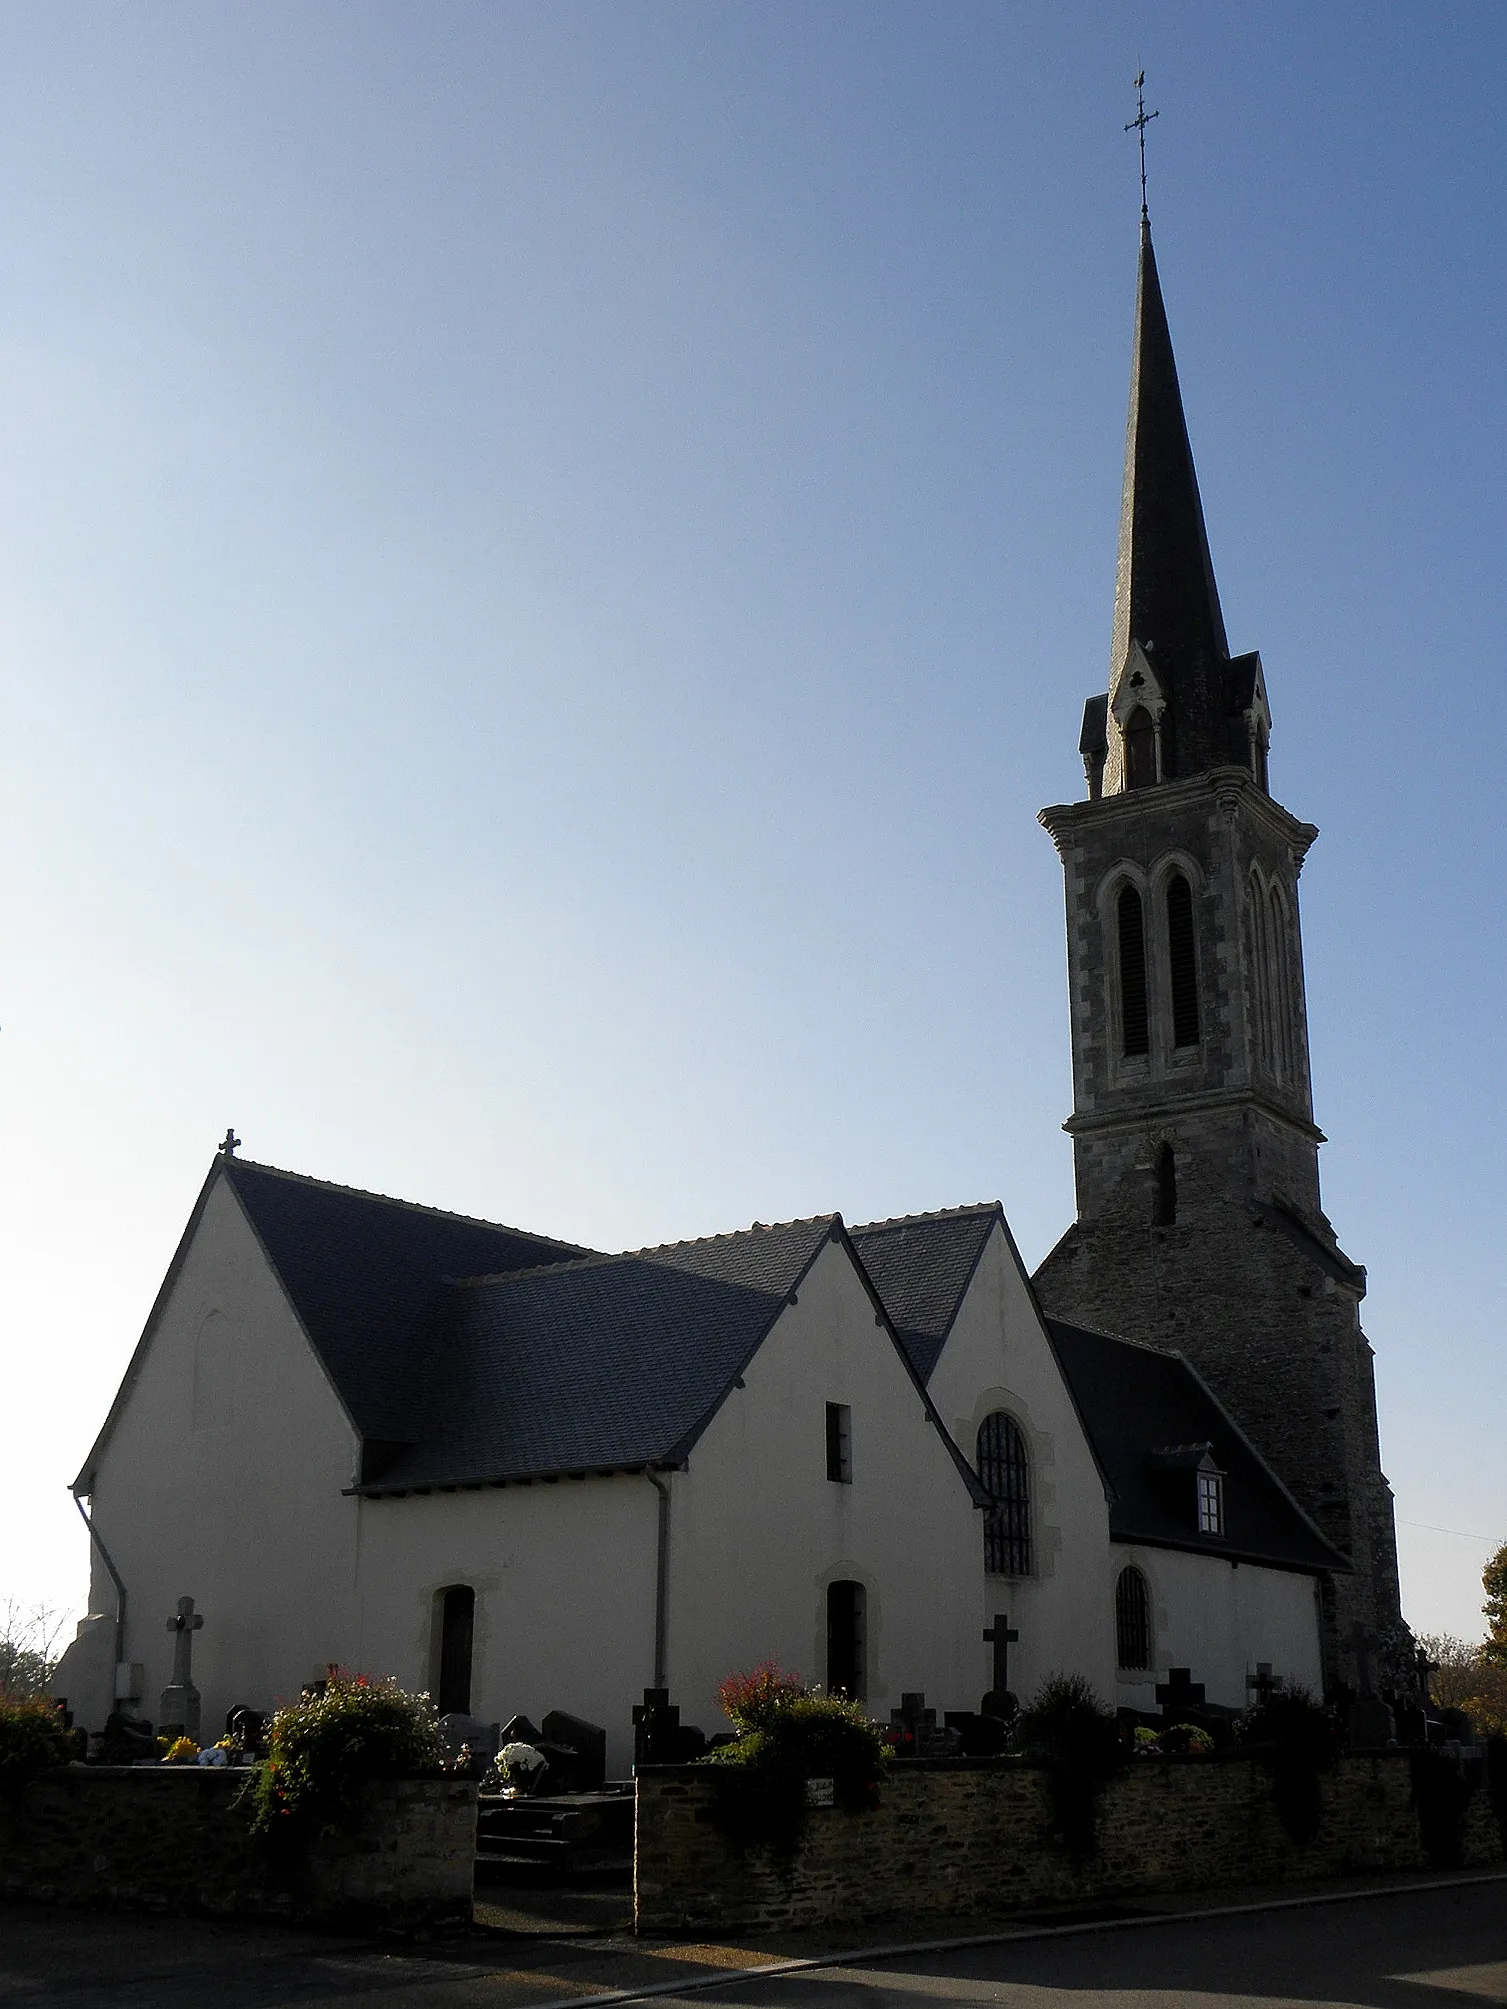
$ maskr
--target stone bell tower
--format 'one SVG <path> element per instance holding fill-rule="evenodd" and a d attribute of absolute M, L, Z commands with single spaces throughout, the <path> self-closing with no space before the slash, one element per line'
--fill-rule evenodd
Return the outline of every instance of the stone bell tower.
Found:
<path fill-rule="evenodd" d="M 1074 1101 L 1072 1118 L 1078 1218 L 1036 1273 L 1036 1288 L 1048 1313 L 1179 1351 L 1190 1359 L 1352 1570 L 1336 1573 L 1324 1599 L 1328 1679 L 1356 1680 L 1353 1632 L 1361 1624 L 1402 1683 L 1409 1638 L 1401 1620 L 1390 1487 L 1380 1469 L 1371 1350 L 1358 1321 L 1366 1273 L 1342 1253 L 1320 1203 L 1297 896 L 1302 860 L 1318 832 L 1275 801 L 1267 785 L 1270 716 L 1260 656 L 1229 654 L 1151 238 L 1143 218 L 1109 691 L 1087 701 L 1081 739 L 1089 799 L 1041 812 L 1065 868 Z"/>

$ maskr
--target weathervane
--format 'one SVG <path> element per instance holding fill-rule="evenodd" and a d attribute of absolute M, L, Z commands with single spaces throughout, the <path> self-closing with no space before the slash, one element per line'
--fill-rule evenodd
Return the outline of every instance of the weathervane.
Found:
<path fill-rule="evenodd" d="M 1140 174 L 1142 194 L 1142 221 L 1148 220 L 1149 214 L 1147 204 L 1145 142 L 1145 129 L 1151 120 L 1159 116 L 1159 110 L 1146 113 L 1144 102 L 1144 69 L 1135 78 L 1138 110 L 1137 117 L 1125 125 L 1125 132 L 1137 131 L 1140 151 Z"/>

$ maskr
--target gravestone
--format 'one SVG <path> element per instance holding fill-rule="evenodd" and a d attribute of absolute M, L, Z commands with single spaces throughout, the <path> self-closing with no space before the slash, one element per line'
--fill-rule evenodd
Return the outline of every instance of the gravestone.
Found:
<path fill-rule="evenodd" d="M 1358 1620 L 1351 1630 L 1348 1641 L 1355 1658 L 1359 1693 L 1351 1705 L 1348 1722 L 1349 1743 L 1352 1749 L 1361 1750 L 1383 1749 L 1395 1741 L 1395 1725 L 1391 1709 L 1373 1690 L 1372 1655 L 1379 1642 Z"/>
<path fill-rule="evenodd" d="M 118 1706 L 106 1719 L 103 1731 L 97 1736 L 91 1756 L 94 1762 L 113 1765 L 130 1765 L 143 1762 L 157 1762 L 159 1752 L 153 1727 L 150 1722 L 134 1718 Z"/>
<path fill-rule="evenodd" d="M 1253 1696 L 1253 1707 L 1262 1707 L 1286 1689 L 1284 1677 L 1273 1674 L 1272 1663 L 1258 1663 L 1254 1673 L 1246 1677 L 1246 1690 Z"/>
<path fill-rule="evenodd" d="M 438 1718 L 437 1729 L 442 1752 L 446 1760 L 452 1764 L 459 1759 L 463 1747 L 469 1747 L 479 1773 L 500 1747 L 501 1737 L 497 1723 L 486 1723 L 463 1712 L 452 1712 Z"/>
<path fill-rule="evenodd" d="M 1019 1709 L 1018 1701 L 1009 1689 L 1009 1647 L 1019 1641 L 1019 1632 L 1010 1626 L 1007 1613 L 996 1613 L 990 1627 L 983 1632 L 983 1640 L 993 1646 L 993 1669 L 991 1687 L 981 1700 L 979 1713 L 1013 1723 Z"/>
<path fill-rule="evenodd" d="M 600 1790 L 605 1783 L 606 1765 L 606 1731 L 600 1727 L 562 1711 L 551 1711 L 543 1720 L 543 1734 L 553 1752 L 558 1751 L 561 1758 L 562 1790 L 572 1792 L 591 1792 Z"/>
<path fill-rule="evenodd" d="M 172 1682 L 162 1691 L 159 1708 L 159 1733 L 172 1739 L 182 1735 L 199 1741 L 201 1698 L 192 1681 L 192 1635 L 204 1625 L 203 1616 L 195 1612 L 193 1597 L 179 1597 L 176 1614 L 166 1622 L 166 1628 L 174 1637 L 174 1661 Z"/>
<path fill-rule="evenodd" d="M 635 1732 L 635 1764 L 685 1763 L 703 1754 L 706 1748 L 705 1735 L 698 1727 L 681 1725 L 679 1706 L 669 1703 L 669 1689 L 649 1687 L 644 1690 L 642 1704 L 633 1706 L 632 1716 Z"/>
<path fill-rule="evenodd" d="M 938 1728 L 935 1709 L 926 1707 L 924 1692 L 902 1692 L 900 1707 L 891 1711 L 890 1740 L 898 1756 L 909 1758 L 933 1758 L 959 1755 L 962 1742 L 959 1732 L 949 1724 Z"/>
<path fill-rule="evenodd" d="M 1167 1681 L 1156 1685 L 1154 1695 L 1169 1720 L 1178 1720 L 1188 1712 L 1201 1709 L 1205 1703 L 1206 1690 L 1204 1684 L 1192 1682 L 1190 1668 L 1169 1668 Z"/>

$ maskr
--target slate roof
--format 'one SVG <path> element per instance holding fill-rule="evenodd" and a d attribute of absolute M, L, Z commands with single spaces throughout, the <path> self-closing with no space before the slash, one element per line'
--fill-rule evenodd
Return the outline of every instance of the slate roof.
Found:
<path fill-rule="evenodd" d="M 410 1438 L 448 1279 L 577 1259 L 589 1252 L 575 1245 L 232 1158 L 220 1161 L 220 1175 L 232 1185 L 334 1386 L 362 1435 L 384 1440 Z"/>
<path fill-rule="evenodd" d="M 1349 1570 L 1349 1564 L 1305 1515 L 1190 1365 L 1178 1355 L 1049 1319 L 1044 1324 L 1108 1484 L 1111 1537 L 1116 1540 L 1188 1550 L 1297 1571 Z M 1201 1535 L 1197 1530 L 1190 1471 L 1182 1474 L 1183 1487 L 1166 1468 L 1168 1448 L 1206 1444 L 1224 1475 L 1225 1536 Z"/>
<path fill-rule="evenodd" d="M 920 1380 L 928 1381 L 994 1225 L 1004 1217 L 997 1202 L 873 1223 L 850 1229 L 851 1239 Z"/>
<path fill-rule="evenodd" d="M 677 1464 L 720 1404 L 828 1241 L 843 1233 L 839 1216 L 829 1216 L 510 1275 L 477 1278 L 451 1288 L 432 1362 L 423 1438 L 371 1475 L 360 1490 L 375 1493 Z"/>

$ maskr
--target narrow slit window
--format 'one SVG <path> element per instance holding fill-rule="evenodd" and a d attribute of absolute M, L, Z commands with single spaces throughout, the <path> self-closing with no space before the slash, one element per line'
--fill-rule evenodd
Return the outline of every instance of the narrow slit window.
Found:
<path fill-rule="evenodd" d="M 1002 1410 L 986 1417 L 977 1434 L 977 1473 L 992 1501 L 985 1511 L 985 1569 L 991 1575 L 1026 1576 L 1031 1573 L 1031 1515 L 1029 1470 L 1025 1442 L 1017 1423 Z"/>
<path fill-rule="evenodd" d="M 1149 1051 L 1149 1028 L 1144 913 L 1140 894 L 1133 886 L 1124 886 L 1117 900 L 1117 916 L 1122 1034 L 1122 1052 L 1127 1056 L 1146 1055 Z"/>
<path fill-rule="evenodd" d="M 1121 1570 L 1116 1587 L 1115 1606 L 1118 1666 L 1127 1670 L 1146 1670 L 1151 1666 L 1150 1603 L 1147 1581 L 1141 1570 L 1133 1565 Z"/>
<path fill-rule="evenodd" d="M 851 1453 L 851 1410 L 849 1405 L 828 1402 L 826 1406 L 826 1433 L 827 1477 L 829 1481 L 842 1484 L 852 1484 Z"/>
<path fill-rule="evenodd" d="M 1137 706 L 1129 715 L 1124 731 L 1126 788 L 1135 789 L 1154 785 L 1157 779 L 1156 744 L 1156 728 L 1150 712 L 1143 706 Z"/>
<path fill-rule="evenodd" d="M 829 1694 L 842 1694 L 855 1701 L 864 1701 L 867 1690 L 866 1592 L 863 1584 L 853 1580 L 838 1580 L 829 1584 L 826 1591 L 827 1687 Z"/>
<path fill-rule="evenodd" d="M 440 1594 L 439 1680 L 436 1702 L 439 1715 L 455 1713 L 468 1714 L 471 1706 L 475 1600 L 474 1588 L 455 1584 Z"/>
<path fill-rule="evenodd" d="M 1164 1142 L 1158 1152 L 1155 1168 L 1155 1189 L 1152 1218 L 1153 1226 L 1174 1226 L 1177 1216 L 1177 1179 L 1175 1155 L 1170 1145 Z"/>
<path fill-rule="evenodd" d="M 1189 882 L 1180 874 L 1175 874 L 1169 882 L 1166 895 L 1167 929 L 1174 1048 L 1196 1047 L 1200 1036 L 1200 1025 L 1193 903 Z"/>

